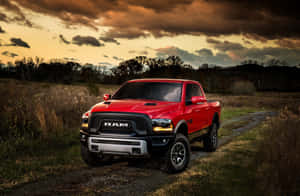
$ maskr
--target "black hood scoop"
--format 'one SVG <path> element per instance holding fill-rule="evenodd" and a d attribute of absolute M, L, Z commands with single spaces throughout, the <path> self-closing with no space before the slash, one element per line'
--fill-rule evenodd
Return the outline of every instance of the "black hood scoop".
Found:
<path fill-rule="evenodd" d="M 143 105 L 148 106 L 156 106 L 158 104 L 154 103 L 146 103 Z"/>

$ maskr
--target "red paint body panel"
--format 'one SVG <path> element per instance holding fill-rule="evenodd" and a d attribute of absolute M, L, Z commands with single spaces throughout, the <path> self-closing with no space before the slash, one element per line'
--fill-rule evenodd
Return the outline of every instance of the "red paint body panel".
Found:
<path fill-rule="evenodd" d="M 124 112 L 141 113 L 146 114 L 152 119 L 171 119 L 174 127 L 175 127 L 179 121 L 184 120 L 187 122 L 193 122 L 191 123 L 187 123 L 188 127 L 188 134 L 192 133 L 207 127 L 211 125 L 214 115 L 217 114 L 220 120 L 220 115 L 221 107 L 219 101 L 205 101 L 198 104 L 186 105 L 185 99 L 186 91 L 186 85 L 191 83 L 194 84 L 199 85 L 202 93 L 202 100 L 206 100 L 206 97 L 202 87 L 198 82 L 190 80 L 172 79 L 140 79 L 138 80 L 132 80 L 127 82 L 160 82 L 181 83 L 183 84 L 182 93 L 180 102 L 171 102 L 151 100 L 138 100 L 134 99 L 114 100 L 109 100 L 110 104 L 99 103 L 92 107 L 91 112 L 105 112 L 109 111 L 114 112 Z M 150 103 L 156 103 L 156 105 L 145 105 L 145 103 Z"/>

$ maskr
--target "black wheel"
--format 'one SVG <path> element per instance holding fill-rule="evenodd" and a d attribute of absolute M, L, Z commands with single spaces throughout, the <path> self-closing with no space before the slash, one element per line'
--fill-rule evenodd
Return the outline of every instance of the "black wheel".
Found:
<path fill-rule="evenodd" d="M 169 148 L 166 155 L 165 166 L 164 170 L 165 169 L 168 173 L 175 173 L 180 172 L 186 169 L 188 165 L 190 160 L 190 156 L 191 152 L 190 151 L 190 147 L 188 139 L 182 134 L 177 134 L 175 140 L 171 146 Z"/>
<path fill-rule="evenodd" d="M 204 147 L 205 150 L 209 152 L 212 152 L 216 150 L 218 146 L 218 127 L 216 122 L 212 122 L 214 123 L 210 126 L 208 134 L 206 135 L 203 141 Z"/>
<path fill-rule="evenodd" d="M 81 156 L 83 160 L 88 166 L 93 167 L 94 167 L 109 163 L 112 159 L 112 156 L 108 155 L 104 155 L 91 152 L 87 149 L 89 148 L 81 144 Z"/>

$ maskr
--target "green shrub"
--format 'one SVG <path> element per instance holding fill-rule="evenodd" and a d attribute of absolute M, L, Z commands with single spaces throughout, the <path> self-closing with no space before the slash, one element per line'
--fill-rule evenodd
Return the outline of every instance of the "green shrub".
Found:
<path fill-rule="evenodd" d="M 230 90 L 232 94 L 237 95 L 251 95 L 255 94 L 256 90 L 256 89 L 253 83 L 249 81 L 237 81 L 235 82 L 234 82 Z"/>

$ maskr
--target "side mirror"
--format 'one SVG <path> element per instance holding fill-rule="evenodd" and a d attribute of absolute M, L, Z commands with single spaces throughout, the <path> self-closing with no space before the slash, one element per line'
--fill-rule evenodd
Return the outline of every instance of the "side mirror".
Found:
<path fill-rule="evenodd" d="M 109 94 L 104 94 L 103 98 L 104 100 L 105 101 L 109 101 L 107 100 L 111 99 L 111 95 Z"/>
<path fill-rule="evenodd" d="M 192 104 L 196 104 L 200 102 L 202 103 L 208 101 L 202 96 L 193 96 L 191 102 L 192 100 Z"/>

